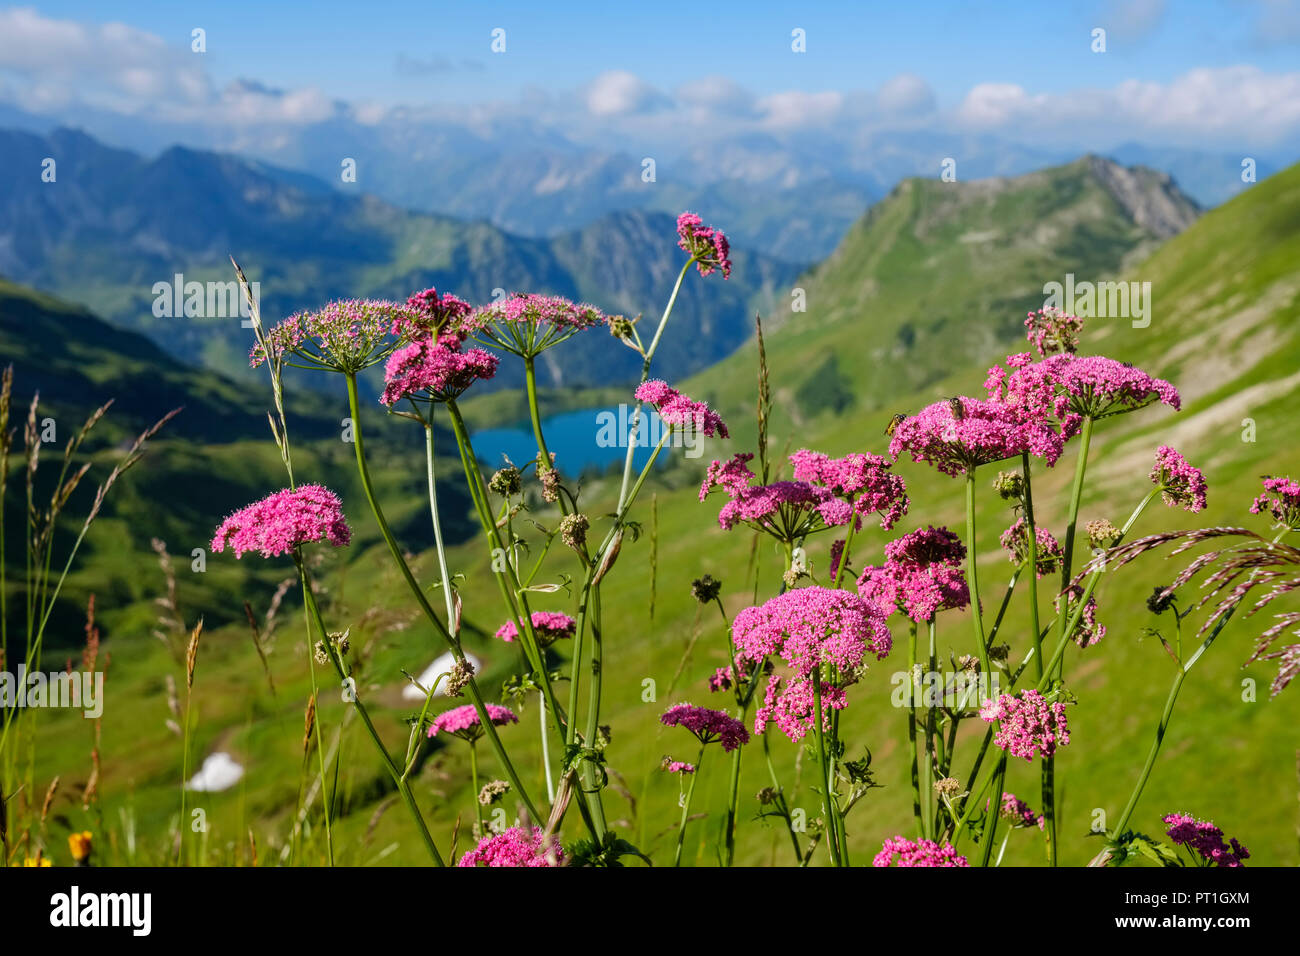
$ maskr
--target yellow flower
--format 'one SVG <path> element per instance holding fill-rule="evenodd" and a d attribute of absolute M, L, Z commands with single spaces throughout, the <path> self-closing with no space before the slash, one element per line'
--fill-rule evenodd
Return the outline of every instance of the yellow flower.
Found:
<path fill-rule="evenodd" d="M 24 858 L 23 867 L 48 867 L 52 866 L 51 860 L 45 857 L 31 858 Z"/>
<path fill-rule="evenodd" d="M 92 834 L 89 830 L 70 834 L 68 838 L 69 849 L 75 861 L 81 862 L 88 858 L 92 849 Z"/>

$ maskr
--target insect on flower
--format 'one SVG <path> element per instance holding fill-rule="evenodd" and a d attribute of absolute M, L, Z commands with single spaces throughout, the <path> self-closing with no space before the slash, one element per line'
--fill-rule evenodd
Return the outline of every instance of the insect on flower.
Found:
<path fill-rule="evenodd" d="M 954 420 L 963 420 L 965 417 L 965 412 L 961 398 L 953 396 L 946 399 L 949 409 Z"/>
<path fill-rule="evenodd" d="M 892 416 L 885 429 L 885 436 L 892 437 L 896 429 L 900 423 L 906 420 L 907 416 L 898 412 Z"/>

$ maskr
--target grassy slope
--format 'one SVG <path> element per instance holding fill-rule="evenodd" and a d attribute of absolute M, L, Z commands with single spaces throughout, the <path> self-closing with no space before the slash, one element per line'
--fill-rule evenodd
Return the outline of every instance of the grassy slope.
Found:
<path fill-rule="evenodd" d="M 1209 512 L 1195 517 L 1154 507 L 1136 530 L 1241 522 L 1260 473 L 1295 471 L 1290 441 L 1296 360 L 1295 222 L 1300 218 L 1299 167 L 1260 184 L 1170 242 L 1131 274 L 1153 283 L 1157 312 L 1149 330 L 1094 321 L 1086 346 L 1173 378 L 1189 398 L 1182 414 L 1153 409 L 1108 422 L 1099 430 L 1094 478 L 1081 516 L 1121 520 L 1143 492 L 1153 446 L 1168 440 L 1206 469 L 1212 484 Z M 1060 276 L 1067 258 L 969 260 L 964 277 L 907 249 L 908 214 L 890 208 L 901 253 L 880 242 L 878 263 L 842 257 L 807 282 L 850 314 L 857 285 L 876 285 L 880 323 L 864 349 L 861 333 L 812 304 L 768 342 L 781 408 L 773 428 L 774 454 L 780 455 L 788 437 L 832 453 L 884 450 L 883 426 L 892 410 L 918 407 L 938 394 L 974 393 L 1043 282 Z M 653 770 L 664 753 L 691 760 L 683 735 L 660 731 L 655 718 L 670 701 L 707 702 L 704 679 L 722 659 L 724 637 L 716 617 L 707 617 L 675 692 L 668 691 L 695 627 L 688 582 L 707 571 L 723 579 L 729 613 L 743 607 L 751 536 L 715 528 L 716 503 L 697 504 L 691 479 L 698 462 L 672 470 L 660 483 L 655 621 L 648 620 L 648 541 L 627 545 L 607 588 L 606 718 L 613 729 L 612 764 L 649 816 L 632 819 L 630 804 L 611 792 L 610 817 L 628 819 L 642 844 L 663 860 L 676 814 L 676 781 Z M 1294 690 L 1275 701 L 1242 702 L 1240 681 L 1250 676 L 1266 689 L 1268 668 L 1238 669 L 1261 622 L 1235 623 L 1184 685 L 1182 704 L 1134 824 L 1155 831 L 1159 814 L 1176 808 L 1214 819 L 1250 846 L 1258 863 L 1295 865 Z M 1173 672 L 1156 642 L 1139 640 L 1146 594 L 1173 572 L 1154 558 L 1101 588 L 1102 619 L 1111 629 L 1101 646 L 1067 655 L 1067 673 L 1082 702 L 1070 713 L 1073 741 L 1061 758 L 1063 863 L 1083 863 L 1096 848 L 1084 835 L 1098 806 L 1116 815 L 1132 784 Z M 215 860 L 252 825 L 262 842 L 282 828 L 297 785 L 301 706 L 308 690 L 301 631 L 287 609 L 272 662 L 279 694 L 271 700 L 245 634 L 236 627 L 213 633 L 205 641 L 195 693 L 198 754 L 220 742 L 250 765 L 245 787 L 200 799 L 214 825 L 210 845 Z M 109 821 L 131 789 L 141 832 L 157 847 L 160 827 L 175 813 L 179 745 L 162 729 L 161 648 L 144 638 L 114 643 L 114 708 L 104 725 L 102 791 Z M 880 783 L 851 817 L 854 859 L 863 863 L 885 835 L 910 831 L 910 806 L 903 761 L 904 715 L 889 705 L 891 657 L 854 689 L 844 725 L 853 756 L 869 745 Z M 402 669 L 421 668 L 436 650 L 419 622 L 379 636 L 367 673 L 381 729 L 396 746 L 407 710 L 392 697 Z M 335 619 L 356 622 L 368 608 L 410 606 L 383 557 L 362 543 L 346 573 L 332 579 Z M 704 459 L 752 447 L 753 353 L 748 351 L 690 385 L 722 400 L 735 440 L 710 446 Z M 463 746 L 432 755 L 418 786 L 424 802 L 433 804 L 444 843 L 455 814 L 470 811 Z M 352 848 L 369 823 L 380 773 L 366 742 L 353 731 L 345 744 L 353 762 L 342 783 L 352 811 L 337 825 L 336 839 Z M 826 354 L 844 355 L 844 373 L 871 368 L 870 378 L 848 377 L 851 399 L 841 414 L 799 408 L 791 393 Z M 915 465 L 899 465 L 913 489 L 913 512 L 897 530 L 962 520 L 957 484 Z M 789 842 L 777 831 L 757 836 L 752 794 L 766 782 L 757 751 L 747 756 L 742 791 L 742 862 L 789 862 Z M 723 761 L 710 752 L 695 800 L 711 816 L 690 830 L 687 859 L 709 863 L 725 789 Z M 466 614 L 488 631 L 496 625 L 498 603 L 480 546 L 455 549 L 452 565 L 465 573 Z M 88 748 L 73 720 L 55 715 L 43 723 L 38 780 L 76 766 Z M 994 469 L 981 478 L 981 551 L 986 587 L 995 587 L 1008 573 L 995 536 L 1009 520 L 988 488 Z M 397 842 L 386 862 L 421 861 L 399 808 L 382 815 L 364 852 L 349 849 L 343 860 L 366 862 Z M 1060 532 L 1073 455 L 1035 486 L 1041 520 Z M 973 644 L 967 616 L 949 613 L 940 624 L 941 652 L 969 653 Z M 470 649 L 489 656 L 488 682 L 514 664 L 510 651 L 472 637 Z M 765 544 L 758 550 L 762 597 L 775 593 L 779 578 L 776 552 Z M 1023 831 L 1012 838 L 1007 862 L 1038 862 L 1042 849 Z M 1036 804 L 1035 771 L 1012 766 L 1008 787 Z M 793 788 L 795 747 L 773 739 L 781 780 Z M 1017 654 L 1025 648 L 1021 595 L 1004 631 Z M 536 739 L 535 705 L 506 739 Z M 326 695 L 321 712 L 327 731 L 338 725 L 342 704 Z M 904 322 L 919 330 L 910 350 L 888 343 Z M 887 536 L 877 531 L 861 538 L 859 555 L 874 556 Z M 804 785 L 791 801 L 816 816 L 816 797 Z M 1255 419 L 1258 442 L 1241 442 L 1241 419 Z M 1080 251 L 1081 278 L 1106 257 Z M 593 501 L 609 501 L 608 482 L 586 489 Z M 642 681 L 657 682 L 658 700 L 642 702 Z M 816 567 L 824 567 L 825 539 L 809 548 Z M 941 305 L 948 320 L 941 330 L 930 327 Z M 637 515 L 649 525 L 648 497 Z M 536 604 L 563 610 L 564 599 Z M 554 572 L 576 570 L 560 558 Z M 352 508 L 359 529 L 371 523 Z"/>

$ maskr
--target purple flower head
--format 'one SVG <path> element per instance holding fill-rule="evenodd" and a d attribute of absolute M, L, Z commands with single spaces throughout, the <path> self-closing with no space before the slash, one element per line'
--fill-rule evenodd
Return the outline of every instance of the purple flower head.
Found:
<path fill-rule="evenodd" d="M 721 488 L 731 497 L 735 497 L 744 491 L 755 476 L 746 464 L 755 456 L 751 453 L 738 453 L 725 463 L 715 459 L 709 466 L 699 494 L 699 499 L 702 503 L 714 488 Z"/>
<path fill-rule="evenodd" d="M 509 297 L 479 308 L 459 322 L 459 329 L 490 345 L 494 345 L 526 359 L 532 358 L 549 348 L 562 342 L 578 332 L 606 322 L 606 316 L 593 306 L 574 302 L 562 297 L 523 293 L 516 293 Z"/>
<path fill-rule="evenodd" d="M 434 718 L 427 732 L 428 737 L 432 738 L 442 731 L 469 741 L 477 739 L 483 732 L 479 715 L 476 708 L 472 703 L 446 711 Z M 484 705 L 493 726 L 519 722 L 517 716 L 506 707 L 489 703 Z"/>
<path fill-rule="evenodd" d="M 230 544 L 238 560 L 245 552 L 258 551 L 264 558 L 288 554 L 300 545 L 314 541 L 326 540 L 337 548 L 350 542 L 350 532 L 343 515 L 338 497 L 321 485 L 309 484 L 277 492 L 230 515 L 217 529 L 211 544 L 212 551 L 221 552 Z"/>
<path fill-rule="evenodd" d="M 556 867 L 565 865 L 565 854 L 556 837 L 547 838 L 540 827 L 532 827 L 530 831 L 520 827 L 513 827 L 502 833 L 486 837 L 472 850 L 464 854 L 456 864 L 460 867 Z"/>
<path fill-rule="evenodd" d="M 886 564 L 866 567 L 858 578 L 857 589 L 860 598 L 879 608 L 885 616 L 899 610 L 918 623 L 927 622 L 940 610 L 964 608 L 970 604 L 970 595 L 962 567 L 967 550 L 958 537 L 948 529 L 929 527 L 911 532 L 885 545 Z"/>
<path fill-rule="evenodd" d="M 724 751 L 729 752 L 749 741 L 749 735 L 741 722 L 720 711 L 683 703 L 671 707 L 659 718 L 664 726 L 679 726 L 689 731 L 703 744 L 720 741 Z"/>
<path fill-rule="evenodd" d="M 406 304 L 406 312 L 392 325 L 391 333 L 411 339 L 433 336 L 441 337 L 443 333 L 456 329 L 472 314 L 473 308 L 468 303 L 449 293 L 439 294 L 435 288 L 431 287 L 408 297 Z"/>
<path fill-rule="evenodd" d="M 823 685 L 823 708 L 841 709 L 846 703 L 843 686 L 856 680 L 864 665 L 868 651 L 881 660 L 891 651 L 891 637 L 881 609 L 849 591 L 816 587 L 793 589 L 758 606 L 746 608 L 737 614 L 731 626 L 737 661 L 759 666 L 771 655 L 778 655 L 789 667 L 790 675 L 784 679 L 775 675 L 769 680 L 765 702 L 756 713 L 755 732 L 760 734 L 769 722 L 775 722 L 793 740 L 799 740 L 812 726 L 814 711 L 812 676 L 824 664 L 834 664 L 840 671 L 842 686 Z"/>
<path fill-rule="evenodd" d="M 1207 497 L 1207 483 L 1201 471 L 1189 464 L 1183 456 L 1170 446 L 1160 446 L 1156 452 L 1155 463 L 1149 477 L 1161 490 L 1162 500 L 1170 507 L 1180 506 L 1192 513 L 1197 513 L 1206 507 Z"/>
<path fill-rule="evenodd" d="M 802 450 L 790 456 L 795 480 L 822 486 L 838 497 L 852 504 L 855 513 L 860 518 L 873 513 L 880 515 L 882 529 L 888 530 L 907 513 L 909 503 L 905 480 L 892 472 L 892 463 L 881 456 L 857 453 L 834 459 L 817 452 Z"/>
<path fill-rule="evenodd" d="M 1269 513 L 1275 521 L 1292 529 L 1300 527 L 1300 483 L 1290 478 L 1269 476 L 1263 479 L 1264 493 L 1255 498 L 1249 510 L 1253 514 Z"/>
<path fill-rule="evenodd" d="M 1000 814 L 1002 817 L 1011 821 L 1015 827 L 1038 827 L 1041 831 L 1044 827 L 1044 816 L 1035 814 L 1028 804 L 1018 798 L 1015 794 L 1008 792 L 1003 792 Z"/>
<path fill-rule="evenodd" d="M 729 277 L 732 266 L 728 240 L 724 233 L 716 228 L 703 226 L 702 219 L 697 215 L 688 211 L 682 213 L 677 220 L 678 245 L 694 259 L 701 276 L 707 276 L 717 269 L 721 270 L 725 280 Z"/>
<path fill-rule="evenodd" d="M 435 340 L 432 336 L 418 339 L 395 350 L 388 359 L 385 369 L 385 387 L 379 401 L 390 407 L 405 398 L 416 398 L 433 402 L 444 402 L 457 398 L 476 381 L 490 379 L 496 374 L 499 358 L 479 347 L 461 351 L 463 340 L 453 333 L 444 333 Z"/>
<path fill-rule="evenodd" d="M 873 866 L 879 868 L 894 866 L 901 867 L 969 867 L 968 860 L 963 856 L 958 855 L 954 847 L 947 843 L 940 844 L 926 839 L 915 841 L 899 836 L 885 840 L 881 851 L 874 857 Z"/>
<path fill-rule="evenodd" d="M 1069 743 L 1069 734 L 1063 703 L 1049 703 L 1038 691 L 1031 689 L 1020 692 L 1016 695 L 1002 694 L 998 698 L 987 700 L 981 706 L 979 716 L 987 722 L 1001 721 L 992 743 L 1012 755 L 1030 761 L 1040 753 L 1044 758 L 1054 755 L 1058 747 Z"/>
<path fill-rule="evenodd" d="M 690 429 L 710 437 L 717 435 L 723 438 L 729 438 L 727 427 L 718 414 L 710 410 L 706 403 L 694 401 L 660 380 L 649 380 L 638 387 L 635 392 L 636 399 L 654 406 L 662 421 L 684 430 Z"/>
<path fill-rule="evenodd" d="M 991 401 L 1014 408 L 1027 418 L 1044 422 L 1054 417 L 1064 438 L 1078 434 L 1083 418 L 1098 419 L 1137 410 L 1158 401 L 1178 410 L 1181 406 L 1179 394 L 1172 384 L 1125 363 L 1102 356 L 1077 356 L 1067 352 L 1050 356 L 1035 363 L 1029 352 L 1007 357 L 1010 373 L 1000 367 L 991 368 L 985 386 Z"/>
<path fill-rule="evenodd" d="M 1234 838 L 1225 843 L 1223 831 L 1211 822 L 1200 822 L 1189 815 L 1172 813 L 1164 816 L 1161 820 L 1168 826 L 1167 835 L 1174 843 L 1184 846 L 1216 867 L 1225 868 L 1243 867 L 1243 861 L 1251 856 L 1248 849 Z"/>
<path fill-rule="evenodd" d="M 574 635 L 577 625 L 575 619 L 561 612 L 533 611 L 530 616 L 534 633 L 540 646 L 545 647 L 560 639 L 570 638 Z M 516 621 L 508 620 L 495 633 L 496 637 L 508 643 L 515 642 L 519 636 Z"/>
<path fill-rule="evenodd" d="M 412 313 L 407 307 L 390 301 L 348 299 L 331 302 L 314 312 L 299 312 L 284 320 L 268 332 L 254 347 L 250 354 L 250 366 L 259 367 L 269 357 L 290 364 L 290 356 L 299 359 L 311 368 L 321 368 L 353 374 L 386 359 L 398 342 L 391 337 L 391 330 L 412 320 Z"/>
<path fill-rule="evenodd" d="M 1036 574 L 1038 578 L 1055 573 L 1059 568 L 1062 557 L 1062 549 L 1059 543 L 1051 533 L 1044 528 L 1035 526 L 1036 554 Z M 1010 562 L 1018 566 L 1025 564 L 1029 559 L 1029 546 L 1028 523 L 1021 517 L 1001 534 L 1000 539 L 1001 546 L 1007 551 Z"/>
<path fill-rule="evenodd" d="M 1027 337 L 1041 357 L 1057 352 L 1076 353 L 1078 349 L 1079 335 L 1083 325 L 1083 320 L 1076 316 L 1067 314 L 1056 308 L 1048 308 L 1029 313 L 1024 323 L 1027 330 Z"/>
<path fill-rule="evenodd" d="M 952 476 L 965 475 L 979 466 L 1028 453 L 1042 458 L 1050 466 L 1055 464 L 1063 449 L 1063 439 L 1047 422 L 1007 404 L 962 397 L 929 405 L 916 415 L 898 422 L 891 439 L 890 454 L 896 460 L 906 450 L 914 461 L 931 464 L 942 473 Z"/>

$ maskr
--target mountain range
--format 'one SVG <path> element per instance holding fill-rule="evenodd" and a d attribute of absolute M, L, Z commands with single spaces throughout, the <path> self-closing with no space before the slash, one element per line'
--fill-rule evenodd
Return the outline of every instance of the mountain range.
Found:
<path fill-rule="evenodd" d="M 580 230 L 545 239 L 515 236 L 487 223 L 405 211 L 367 195 L 347 196 L 312 178 L 227 155 L 173 147 L 152 160 L 107 146 L 82 133 L 61 129 L 45 137 L 19 132 L 0 132 L 0 175 L 14 185 L 0 199 L 0 274 L 87 305 L 119 326 L 145 333 L 177 357 L 237 376 L 245 373 L 250 334 L 230 307 L 205 316 L 175 316 L 167 308 L 178 282 L 229 283 L 232 253 L 259 286 L 262 314 L 269 322 L 340 297 L 403 298 L 431 285 L 475 302 L 489 301 L 497 290 L 546 292 L 591 302 L 608 311 L 635 315 L 652 304 L 679 267 L 674 222 L 667 214 L 636 211 L 612 213 Z M 753 311 L 771 309 L 801 267 L 756 253 L 736 249 L 737 278 L 689 286 L 677 305 L 695 333 L 665 342 L 662 353 L 684 371 L 700 369 L 731 352 L 748 334 Z M 602 384 L 629 379 L 638 362 L 631 351 L 608 336 L 541 368 L 550 385 Z M 45 158 L 54 159 L 53 182 L 41 178 Z M 518 384 L 507 374 L 496 385 Z"/>

